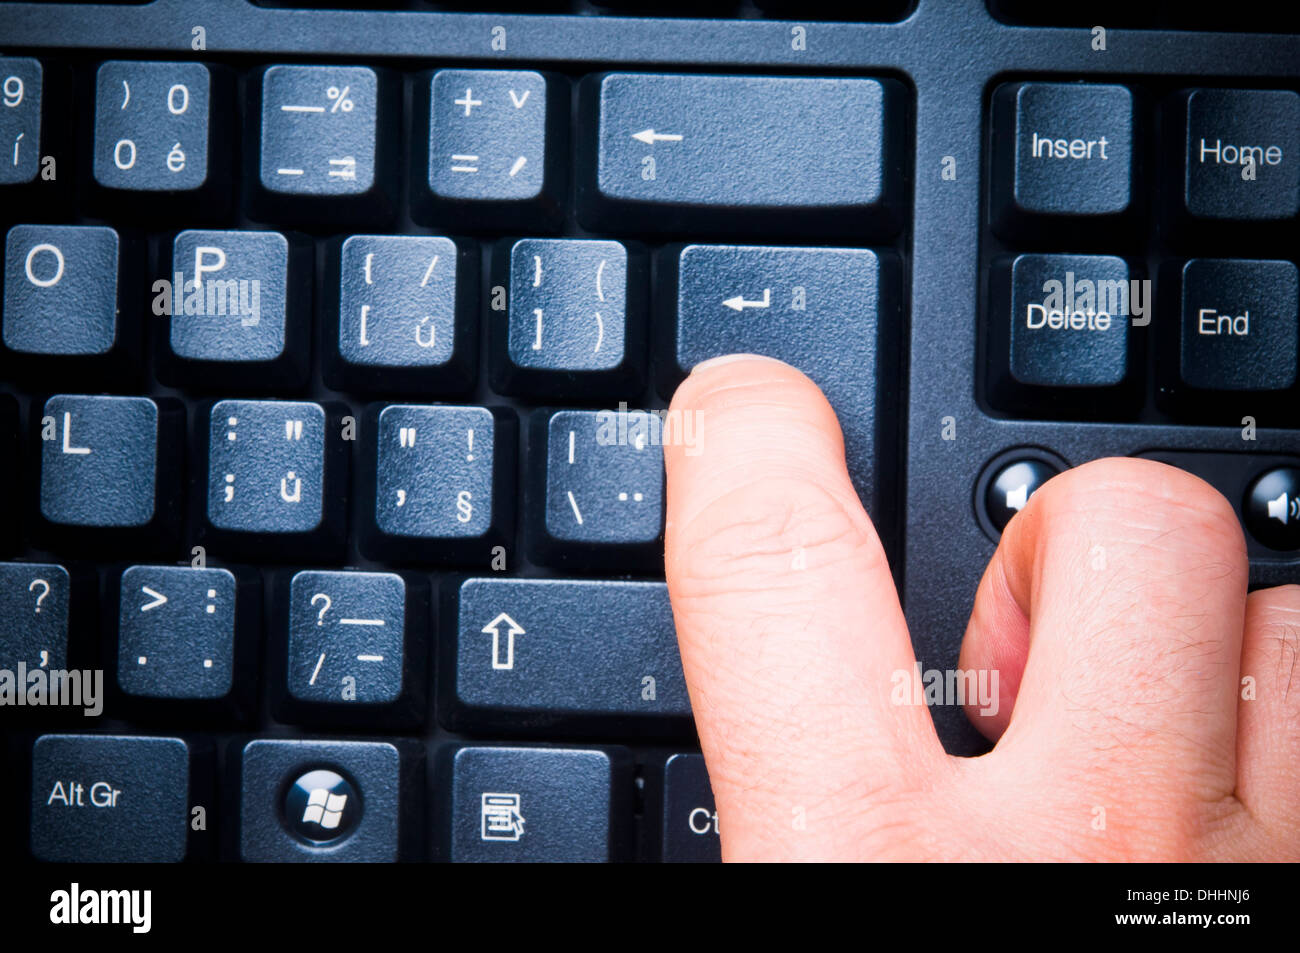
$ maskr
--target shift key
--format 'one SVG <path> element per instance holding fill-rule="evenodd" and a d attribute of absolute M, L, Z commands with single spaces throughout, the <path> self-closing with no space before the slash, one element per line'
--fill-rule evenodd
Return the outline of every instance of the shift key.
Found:
<path fill-rule="evenodd" d="M 581 97 L 587 132 L 580 156 L 580 219 L 591 228 L 635 227 L 658 231 L 732 232 L 765 223 L 779 223 L 783 232 L 890 235 L 900 227 L 903 87 L 893 80 L 842 78 L 743 77 L 612 73 L 584 80 Z"/>

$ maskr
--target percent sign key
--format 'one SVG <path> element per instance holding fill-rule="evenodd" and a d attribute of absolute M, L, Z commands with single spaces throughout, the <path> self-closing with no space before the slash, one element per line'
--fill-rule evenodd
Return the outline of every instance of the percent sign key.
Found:
<path fill-rule="evenodd" d="M 391 86 L 384 74 L 368 68 L 275 65 L 263 73 L 258 184 L 259 211 L 312 221 L 344 219 L 361 223 L 391 217 L 393 185 L 377 178 L 376 170 L 391 154 L 393 145 Z"/>

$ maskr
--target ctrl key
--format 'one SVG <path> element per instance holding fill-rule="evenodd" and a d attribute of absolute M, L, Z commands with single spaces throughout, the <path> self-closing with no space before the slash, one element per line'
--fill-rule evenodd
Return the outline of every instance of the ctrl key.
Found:
<path fill-rule="evenodd" d="M 51 862 L 180 862 L 187 854 L 190 750 L 184 741 L 174 738 L 91 735 L 44 735 L 35 740 L 32 751 L 31 848 L 36 859 Z"/>

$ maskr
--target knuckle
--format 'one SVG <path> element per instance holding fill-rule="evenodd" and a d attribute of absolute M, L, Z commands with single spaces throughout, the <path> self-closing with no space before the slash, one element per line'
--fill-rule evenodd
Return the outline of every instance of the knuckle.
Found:
<path fill-rule="evenodd" d="M 854 500 L 847 500 L 826 488 L 798 479 L 765 479 L 739 485 L 693 516 L 689 522 L 671 530 L 666 541 L 669 571 L 678 582 L 710 592 L 735 588 L 758 591 L 789 587 L 805 588 L 827 578 L 827 570 L 859 573 L 880 567 L 885 558 L 871 526 Z"/>

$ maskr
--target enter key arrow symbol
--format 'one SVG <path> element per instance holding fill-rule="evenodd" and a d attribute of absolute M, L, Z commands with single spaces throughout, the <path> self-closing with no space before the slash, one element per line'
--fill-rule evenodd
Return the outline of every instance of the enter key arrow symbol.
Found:
<path fill-rule="evenodd" d="M 152 602 L 142 605 L 140 611 L 145 612 L 158 607 L 168 602 L 168 598 L 161 593 L 147 586 L 143 586 L 141 592 L 154 598 Z"/>
<path fill-rule="evenodd" d="M 747 300 L 741 295 L 726 299 L 721 303 L 727 307 L 738 312 L 742 311 L 746 308 L 766 308 L 770 307 L 770 298 L 771 288 L 765 288 L 762 299 L 756 300 Z"/>
<path fill-rule="evenodd" d="M 481 629 L 481 633 L 493 635 L 493 649 L 492 668 L 498 670 L 513 670 L 513 659 L 514 637 L 525 633 L 525 629 L 506 613 L 502 612 Z M 501 643 L 501 628 L 504 624 L 507 628 L 505 635 L 505 656 L 502 660 Z"/>

